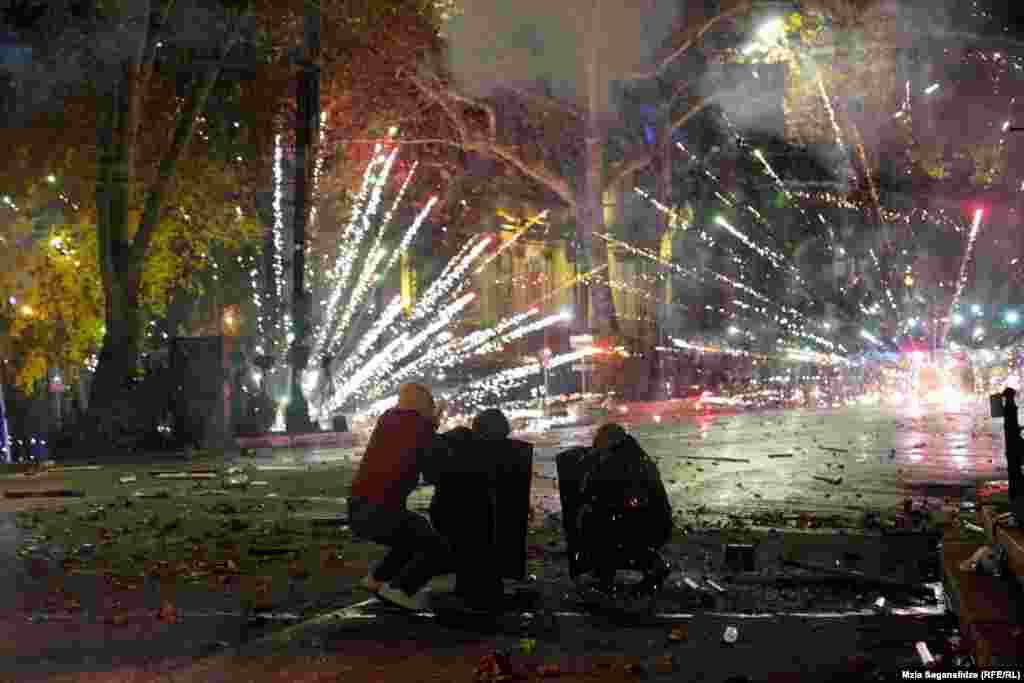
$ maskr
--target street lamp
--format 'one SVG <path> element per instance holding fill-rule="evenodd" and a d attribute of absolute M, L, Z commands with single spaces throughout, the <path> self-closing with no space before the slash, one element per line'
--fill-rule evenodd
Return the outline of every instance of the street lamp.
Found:
<path fill-rule="evenodd" d="M 1015 311 L 1008 311 L 1005 315 L 1005 321 L 1009 324 L 1013 325 L 1017 323 L 1019 319 L 1019 314 Z"/>
<path fill-rule="evenodd" d="M 963 323 L 964 322 L 964 318 L 962 315 L 958 313 L 959 314 L 954 314 L 953 318 L 952 316 L 952 321 L 954 325 L 959 325 Z"/>

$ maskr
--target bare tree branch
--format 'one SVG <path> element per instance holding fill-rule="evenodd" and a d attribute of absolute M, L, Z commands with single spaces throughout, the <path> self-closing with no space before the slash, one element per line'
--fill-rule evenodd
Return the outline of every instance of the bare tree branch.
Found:
<path fill-rule="evenodd" d="M 626 76 L 625 80 L 644 80 L 657 77 L 677 59 L 694 46 L 703 36 L 722 22 L 744 13 L 752 9 L 754 3 L 749 0 L 744 0 L 734 7 L 719 13 L 704 23 L 695 34 L 658 63 L 653 70 L 642 72 L 635 72 Z"/>
<path fill-rule="evenodd" d="M 545 168 L 539 168 L 528 163 L 524 160 L 512 149 L 493 143 L 480 146 L 476 151 L 495 156 L 518 169 L 523 174 L 540 183 L 560 197 L 569 207 L 576 208 L 576 197 L 567 180 Z"/>
<path fill-rule="evenodd" d="M 472 99 L 443 86 L 437 91 L 415 75 L 409 74 L 410 80 L 427 96 L 439 104 L 449 116 L 459 132 L 460 143 L 447 142 L 463 149 L 502 160 L 556 194 L 571 207 L 576 207 L 576 197 L 568 181 L 559 174 L 545 167 L 529 164 L 514 148 L 498 144 L 497 136 L 497 119 L 494 109 L 489 104 Z M 484 111 L 488 117 L 489 136 L 472 135 L 462 115 L 456 111 L 449 100 L 453 100 L 470 108 Z"/>
<path fill-rule="evenodd" d="M 611 187 L 630 174 L 643 170 L 655 160 L 655 153 L 647 150 L 614 166 L 609 172 L 604 187 Z M 685 125 L 695 116 L 706 108 L 717 99 L 712 96 L 700 97 L 689 109 L 676 119 L 672 121 L 661 134 L 665 136 L 671 136 L 677 130 Z"/>
<path fill-rule="evenodd" d="M 583 115 L 577 108 L 568 103 L 549 96 L 518 88 L 511 88 L 511 91 L 524 98 L 549 109 L 553 109 L 572 116 L 578 119 L 582 119 Z"/>

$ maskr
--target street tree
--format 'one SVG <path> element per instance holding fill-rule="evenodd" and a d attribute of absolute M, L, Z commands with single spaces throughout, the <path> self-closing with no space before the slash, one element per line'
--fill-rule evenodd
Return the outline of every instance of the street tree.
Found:
<path fill-rule="evenodd" d="M 463 2 L 447 30 L 450 42 L 447 62 L 406 74 L 425 96 L 448 115 L 452 136 L 448 142 L 470 152 L 502 161 L 557 196 L 575 214 L 577 258 L 584 270 L 607 263 L 607 244 L 597 236 L 606 229 L 602 198 L 626 179 L 665 159 L 660 184 L 666 186 L 673 136 L 727 94 L 705 81 L 707 61 L 727 51 L 730 37 L 750 32 L 761 18 L 778 11 L 744 0 L 717 3 L 716 10 L 701 2 L 682 3 L 676 14 L 672 3 L 620 3 L 601 0 L 579 0 L 555 4 L 533 0 L 511 4 L 483 0 Z M 539 113 L 534 117 L 558 123 L 561 140 L 559 161 L 532 152 L 514 136 L 514 123 L 503 116 L 501 100 L 515 96 Z M 621 93 L 637 87 L 662 89 L 654 140 L 635 136 L 620 116 Z M 609 286 L 594 285 L 594 322 L 615 333 L 619 328 Z M 822 5 L 823 12 L 842 10 L 854 17 L 864 2 L 836 0 Z"/>

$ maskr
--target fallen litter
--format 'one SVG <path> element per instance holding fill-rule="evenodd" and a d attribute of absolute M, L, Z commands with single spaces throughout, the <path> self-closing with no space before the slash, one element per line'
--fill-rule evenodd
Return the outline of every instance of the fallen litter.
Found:
<path fill-rule="evenodd" d="M 192 475 L 217 475 L 217 471 L 209 469 L 197 469 L 193 470 L 184 471 L 176 470 L 172 471 L 166 470 L 158 470 L 150 471 L 150 475 L 159 478 L 183 478 Z"/>
<path fill-rule="evenodd" d="M 42 473 L 51 472 L 61 472 L 84 471 L 93 471 L 102 469 L 103 466 L 99 465 L 83 465 L 81 466 L 76 466 L 62 467 L 58 466 L 54 467 L 49 467 L 43 470 Z"/>
<path fill-rule="evenodd" d="M 987 546 L 982 546 L 975 551 L 970 557 L 961 562 L 959 567 L 962 572 L 972 572 L 976 570 L 980 562 L 993 556 L 993 551 L 991 547 Z"/>
<path fill-rule="evenodd" d="M 780 453 L 778 454 L 770 454 L 766 457 L 773 459 L 782 458 L 790 458 L 794 455 L 790 453 Z"/>
<path fill-rule="evenodd" d="M 710 579 L 705 579 L 706 583 L 716 590 L 719 593 L 723 594 L 727 591 L 724 588 L 712 580 Z"/>
<path fill-rule="evenodd" d="M 80 491 L 61 489 L 59 490 L 19 491 L 8 491 L 4 492 L 4 497 L 13 499 L 34 498 L 74 497 L 84 497 L 85 493 Z"/>
<path fill-rule="evenodd" d="M 782 561 L 786 565 L 812 571 L 816 571 L 841 577 L 867 585 L 884 586 L 905 591 L 911 594 L 934 599 L 935 595 L 934 591 L 925 586 L 900 581 L 883 577 L 870 576 L 860 571 L 840 568 L 786 559 Z"/>
<path fill-rule="evenodd" d="M 835 478 L 831 478 L 818 475 L 814 475 L 813 479 L 837 486 L 842 483 L 842 477 Z"/>
<path fill-rule="evenodd" d="M 156 478 L 163 479 L 213 479 L 217 477 L 217 474 L 213 472 L 167 472 L 165 473 L 160 473 L 155 475 Z"/>
<path fill-rule="evenodd" d="M 119 483 L 124 484 L 133 483 L 137 481 L 137 477 L 134 475 L 128 475 L 119 478 Z"/>
<path fill-rule="evenodd" d="M 725 643 L 731 644 L 735 643 L 738 639 L 738 635 L 739 635 L 737 627 L 733 626 L 727 626 L 723 634 L 723 639 Z"/>
<path fill-rule="evenodd" d="M 966 520 L 961 520 L 963 527 L 970 531 L 985 534 L 985 529 L 981 527 Z"/>
<path fill-rule="evenodd" d="M 841 448 L 830 447 L 820 446 L 821 449 L 827 451 L 839 453 L 850 453 L 849 449 Z"/>
<path fill-rule="evenodd" d="M 305 471 L 309 468 L 303 466 L 283 465 L 258 465 L 254 468 L 258 471 Z"/>
<path fill-rule="evenodd" d="M 685 456 L 680 459 L 687 460 L 716 461 L 748 463 L 752 462 L 748 459 L 724 457 Z"/>
<path fill-rule="evenodd" d="M 935 660 L 930 652 L 926 642 L 920 641 L 915 644 L 915 647 L 923 665 L 929 667 L 935 664 Z"/>
<path fill-rule="evenodd" d="M 135 498 L 156 499 L 163 499 L 170 498 L 169 492 L 160 490 L 161 491 L 137 491 L 133 494 Z"/>

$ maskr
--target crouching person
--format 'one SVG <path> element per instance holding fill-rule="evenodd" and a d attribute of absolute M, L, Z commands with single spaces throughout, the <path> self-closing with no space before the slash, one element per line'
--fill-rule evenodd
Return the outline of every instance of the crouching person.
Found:
<path fill-rule="evenodd" d="M 415 384 L 407 384 L 400 387 L 397 407 L 387 411 L 378 419 L 353 482 L 348 504 L 350 526 L 356 535 L 389 547 L 388 555 L 363 579 L 362 585 L 383 599 L 411 610 L 427 609 L 426 591 L 421 591 L 440 568 L 448 551 L 445 543 L 426 518 L 407 509 L 407 497 L 416 487 L 433 454 L 437 417 L 433 398 L 428 388 Z"/>
<path fill-rule="evenodd" d="M 509 438 L 510 425 L 501 410 L 484 410 L 474 420 L 472 429 L 458 428 L 444 434 L 449 450 L 444 465 L 439 467 L 437 483 L 430 509 L 431 518 L 452 549 L 448 570 L 456 573 L 455 595 L 469 608 L 496 612 L 504 603 L 504 578 L 522 581 L 525 577 L 526 561 L 525 555 L 533 445 Z"/>
<path fill-rule="evenodd" d="M 668 575 L 668 569 L 659 552 L 672 536 L 672 510 L 657 467 L 632 436 L 618 424 L 608 424 L 598 429 L 591 449 L 574 449 L 561 454 L 556 458 L 563 509 L 563 520 L 570 557 L 570 574 L 575 578 L 589 571 L 597 580 L 597 590 L 606 593 L 614 592 L 616 570 L 633 569 L 644 573 L 644 579 L 635 588 L 638 593 L 648 593 L 656 589 Z"/>

